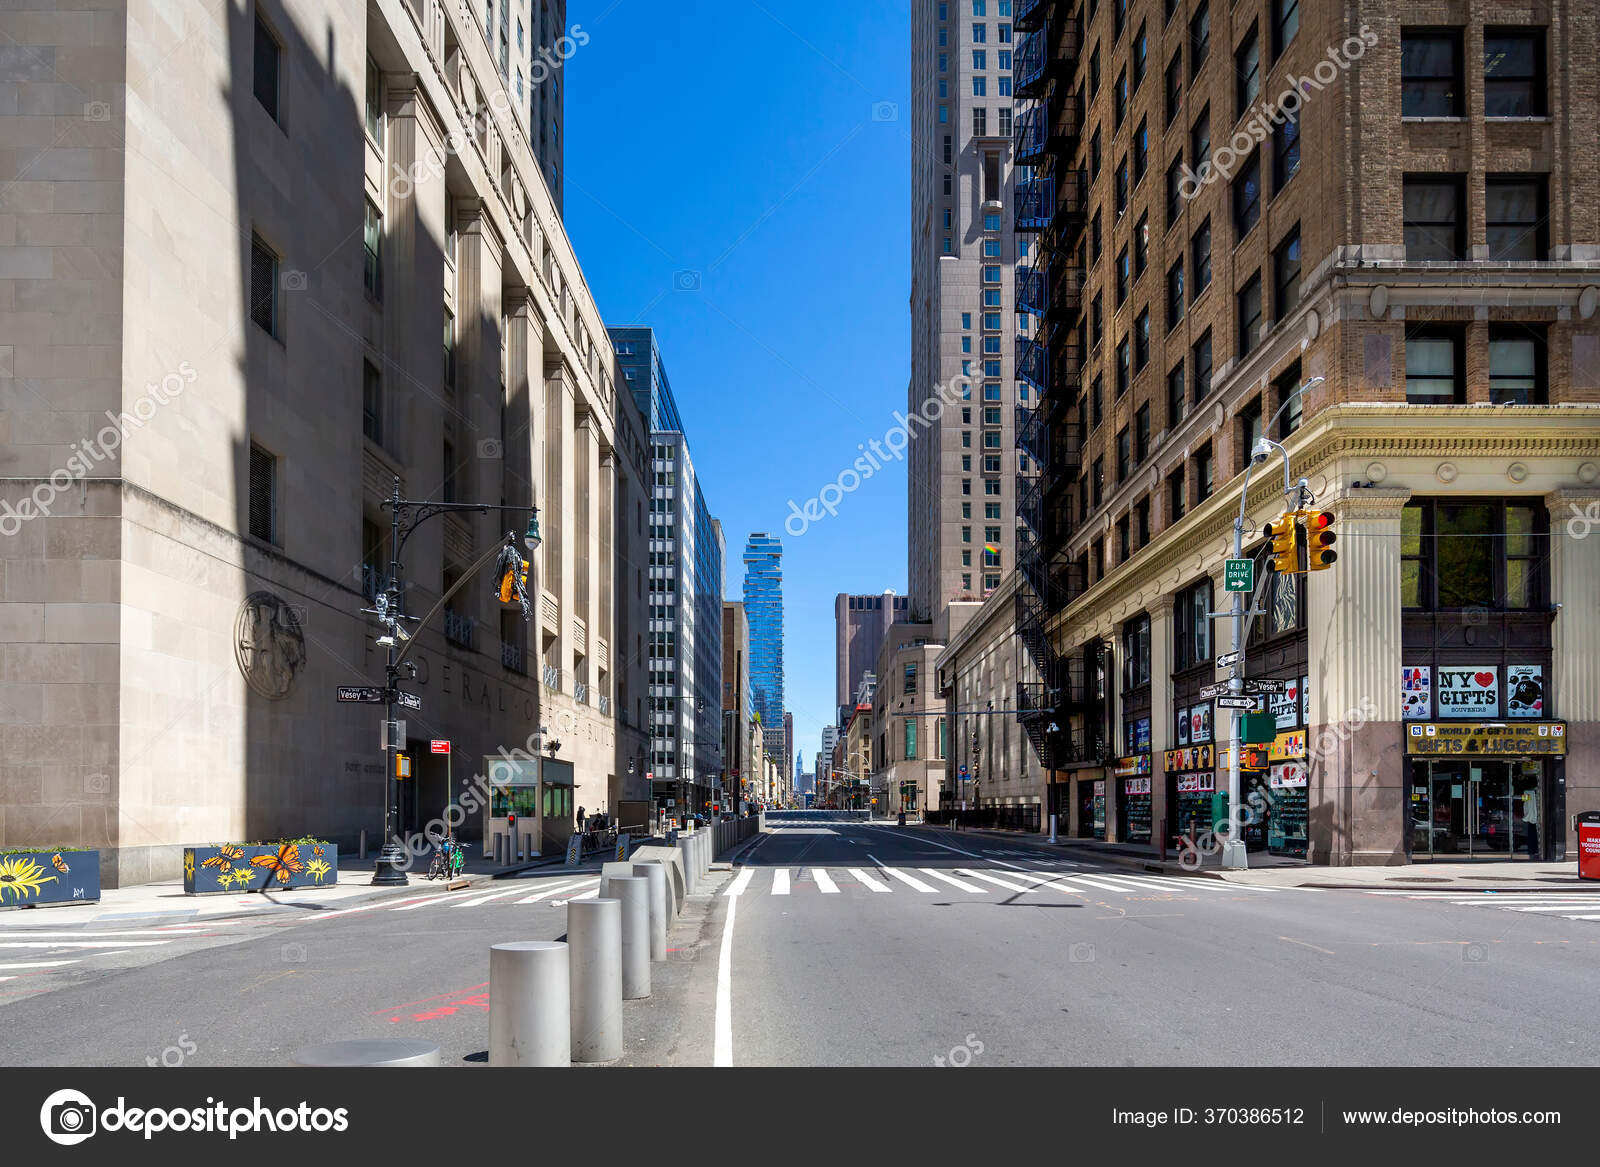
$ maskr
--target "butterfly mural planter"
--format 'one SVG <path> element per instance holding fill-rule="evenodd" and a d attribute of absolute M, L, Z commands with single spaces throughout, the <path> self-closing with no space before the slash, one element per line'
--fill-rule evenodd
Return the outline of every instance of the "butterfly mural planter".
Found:
<path fill-rule="evenodd" d="M 214 846 L 186 848 L 184 852 L 184 891 L 190 894 L 284 890 L 332 886 L 337 882 L 338 852 L 334 843 L 297 841 L 263 844 L 219 844 Z"/>
<path fill-rule="evenodd" d="M 0 851 L 0 909 L 48 904 L 99 901 L 101 894 L 99 851 L 94 850 L 42 849 L 31 851 Z"/>

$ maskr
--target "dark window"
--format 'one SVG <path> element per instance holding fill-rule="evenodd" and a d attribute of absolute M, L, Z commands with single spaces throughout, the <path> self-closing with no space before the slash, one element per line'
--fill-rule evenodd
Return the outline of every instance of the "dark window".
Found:
<path fill-rule="evenodd" d="M 1117 432 L 1116 441 L 1117 465 L 1117 479 L 1118 483 L 1125 481 L 1132 469 L 1130 432 L 1126 426 Z"/>
<path fill-rule="evenodd" d="M 1184 264 L 1181 256 L 1169 269 L 1166 278 L 1166 327 L 1169 332 L 1182 320 L 1184 313 Z"/>
<path fill-rule="evenodd" d="M 1128 163 L 1125 156 L 1117 167 L 1114 178 L 1115 188 L 1115 207 L 1116 213 L 1119 217 L 1127 210 L 1130 188 Z"/>
<path fill-rule="evenodd" d="M 1462 33 L 1460 29 L 1402 29 L 1401 57 L 1402 117 L 1460 117 L 1465 111 L 1462 66 Z"/>
<path fill-rule="evenodd" d="M 382 74 L 375 62 L 369 56 L 366 65 L 365 105 L 364 111 L 366 132 L 382 149 L 383 143 L 383 89 Z"/>
<path fill-rule="evenodd" d="M 1211 631 L 1212 586 L 1210 580 L 1204 580 L 1179 593 L 1174 602 L 1174 671 L 1185 670 L 1210 659 L 1212 654 Z M 1181 489 L 1181 476 L 1178 480 Z"/>
<path fill-rule="evenodd" d="M 1103 337 L 1103 294 L 1097 293 L 1093 300 L 1091 308 L 1091 320 L 1090 329 L 1092 346 L 1098 347 Z"/>
<path fill-rule="evenodd" d="M 1133 44 L 1132 57 L 1133 76 L 1132 81 L 1132 91 L 1137 92 L 1147 71 L 1148 63 L 1148 43 L 1145 25 L 1141 26 Z"/>
<path fill-rule="evenodd" d="M 248 494 L 248 519 L 249 533 L 252 537 L 270 543 L 277 542 L 276 518 L 276 457 L 252 442 L 250 450 Z"/>
<path fill-rule="evenodd" d="M 1261 277 L 1258 271 L 1245 284 L 1237 294 L 1238 340 L 1238 354 L 1241 359 L 1253 352 L 1260 343 L 1264 334 Z"/>
<path fill-rule="evenodd" d="M 1136 413 L 1135 420 L 1135 458 L 1136 464 L 1141 464 L 1148 459 L 1150 452 L 1151 428 L 1151 416 L 1149 403 L 1147 402 L 1140 406 Z"/>
<path fill-rule="evenodd" d="M 1120 308 L 1127 299 L 1130 285 L 1130 265 L 1128 247 L 1124 246 L 1119 252 L 1117 260 L 1116 293 L 1117 307 Z"/>
<path fill-rule="evenodd" d="M 1241 471 L 1249 464 L 1252 452 L 1263 435 L 1263 426 L 1262 403 L 1259 396 L 1240 410 L 1236 416 L 1237 433 L 1238 469 Z"/>
<path fill-rule="evenodd" d="M 1522 324 L 1491 325 L 1489 333 L 1488 352 L 1490 400 L 1496 404 L 1509 405 L 1544 404 L 1548 398 L 1545 332 L 1542 326 Z"/>
<path fill-rule="evenodd" d="M 1236 97 L 1235 120 L 1241 119 L 1259 94 L 1261 83 L 1260 45 L 1256 27 L 1253 23 L 1235 54 L 1236 82 Z"/>
<path fill-rule="evenodd" d="M 1205 62 L 1209 54 L 1210 23 L 1208 5 L 1203 2 L 1190 20 L 1189 40 L 1190 64 L 1189 72 L 1191 81 L 1195 78 Z"/>
<path fill-rule="evenodd" d="M 1459 403 L 1465 401 L 1464 336 L 1459 328 L 1424 327 L 1409 333 L 1405 337 L 1406 397 L 1408 404 L 1444 404 Z"/>
<path fill-rule="evenodd" d="M 1164 78 L 1164 124 L 1171 125 L 1180 110 L 1183 79 L 1182 56 L 1181 51 L 1174 55 L 1166 70 Z"/>
<path fill-rule="evenodd" d="M 1209 161 L 1210 155 L 1209 110 L 1207 106 L 1192 125 L 1190 137 L 1190 151 L 1192 158 L 1192 166 L 1197 175 Z"/>
<path fill-rule="evenodd" d="M 1117 521 L 1116 527 L 1119 562 L 1126 562 L 1131 556 L 1129 517 L 1125 515 Z"/>
<path fill-rule="evenodd" d="M 449 440 L 442 442 L 442 487 L 441 492 L 442 502 L 453 503 L 457 501 L 457 463 L 455 447 Z"/>
<path fill-rule="evenodd" d="M 1234 182 L 1232 188 L 1233 213 L 1236 240 L 1243 239 L 1259 220 L 1261 199 L 1260 176 L 1260 154 L 1258 149 L 1251 153 Z"/>
<path fill-rule="evenodd" d="M 1100 128 L 1097 126 L 1092 136 L 1090 146 L 1090 167 L 1091 181 L 1098 178 L 1102 163 L 1102 141 Z"/>
<path fill-rule="evenodd" d="M 1462 179 L 1458 176 L 1406 176 L 1403 185 L 1404 242 L 1408 261 L 1457 260 L 1465 258 L 1465 244 Z"/>
<path fill-rule="evenodd" d="M 365 203 L 365 211 L 363 233 L 363 284 L 366 291 L 375 298 L 382 299 L 382 218 L 377 208 L 369 199 Z"/>
<path fill-rule="evenodd" d="M 383 409 L 382 380 L 378 367 L 368 360 L 363 360 L 363 432 L 367 438 L 381 445 L 383 438 Z"/>
<path fill-rule="evenodd" d="M 1209 218 L 1207 218 L 1193 237 L 1191 244 L 1193 281 L 1190 294 L 1191 304 L 1209 285 L 1212 277 L 1211 266 L 1212 241 Z"/>
<path fill-rule="evenodd" d="M 1091 389 L 1093 426 L 1098 427 L 1103 419 L 1103 377 L 1097 373 L 1093 381 Z"/>
<path fill-rule="evenodd" d="M 1166 228 L 1170 229 L 1180 217 L 1184 200 L 1182 192 L 1184 159 L 1181 150 L 1173 160 L 1166 172 Z"/>
<path fill-rule="evenodd" d="M 1119 128 L 1126 117 L 1129 99 L 1129 89 L 1126 68 L 1118 74 L 1114 95 L 1114 129 Z"/>
<path fill-rule="evenodd" d="M 1147 306 L 1138 316 L 1135 323 L 1134 372 L 1139 373 L 1148 365 L 1150 358 L 1150 316 L 1149 309 Z"/>
<path fill-rule="evenodd" d="M 1167 492 L 1168 506 L 1167 517 L 1169 526 L 1181 519 L 1185 512 L 1184 470 L 1180 467 L 1169 476 L 1167 482 Z"/>
<path fill-rule="evenodd" d="M 1213 359 L 1211 331 L 1208 329 L 1200 339 L 1193 345 L 1192 354 L 1194 365 L 1194 400 L 1197 404 L 1208 395 L 1212 387 Z"/>
<path fill-rule="evenodd" d="M 279 263 L 277 255 L 257 236 L 252 236 L 250 283 L 250 316 L 255 323 L 271 335 L 279 335 L 279 321 L 277 296 Z"/>
<path fill-rule="evenodd" d="M 447 388 L 454 389 L 456 381 L 456 335 L 454 315 L 446 308 L 443 313 L 443 382 Z"/>
<path fill-rule="evenodd" d="M 1148 144 L 1148 130 L 1146 120 L 1142 119 L 1133 137 L 1133 181 L 1136 186 L 1141 181 L 1147 172 L 1149 159 Z"/>
<path fill-rule="evenodd" d="M 1101 78 L 1101 68 L 1100 49 L 1097 42 L 1091 53 L 1089 65 L 1089 94 L 1091 99 L 1097 95 Z"/>
<path fill-rule="evenodd" d="M 1277 424 L 1276 440 L 1283 441 L 1300 427 L 1303 415 L 1303 398 L 1298 392 L 1301 376 L 1300 361 L 1296 361 L 1274 381 L 1274 405 Z"/>
<path fill-rule="evenodd" d="M 1539 117 L 1547 114 L 1545 66 L 1545 30 L 1541 28 L 1484 28 L 1484 117 Z"/>
<path fill-rule="evenodd" d="M 1169 429 L 1175 428 L 1181 421 L 1185 413 L 1186 404 L 1185 367 L 1181 361 L 1167 374 L 1167 424 Z"/>
<path fill-rule="evenodd" d="M 1091 222 L 1091 238 L 1090 243 L 1092 262 L 1097 263 L 1100 257 L 1102 249 L 1102 222 L 1101 213 L 1097 208 Z"/>
<path fill-rule="evenodd" d="M 1141 278 L 1148 266 L 1149 258 L 1149 234 L 1148 215 L 1143 215 L 1135 228 L 1133 237 L 1134 257 L 1134 280 Z"/>
<path fill-rule="evenodd" d="M 1272 21 L 1273 25 L 1272 54 L 1274 61 L 1282 54 L 1284 50 L 1294 39 L 1298 31 L 1299 17 L 1299 0 L 1272 0 Z"/>
<path fill-rule="evenodd" d="M 1102 504 L 1104 484 L 1104 459 L 1103 455 L 1095 459 L 1091 478 L 1092 482 L 1092 507 L 1097 510 Z"/>
<path fill-rule="evenodd" d="M 1480 609 L 1523 610 L 1541 607 L 1546 603 L 1543 565 L 1548 556 L 1548 516 L 1543 505 L 1516 500 L 1461 500 L 1423 499 L 1406 505 L 1402 517 L 1402 607 L 1427 610 Z"/>
<path fill-rule="evenodd" d="M 1131 381 L 1130 360 L 1130 344 L 1129 339 L 1125 337 L 1117 346 L 1116 355 L 1116 392 L 1118 399 L 1126 392 Z"/>
<path fill-rule="evenodd" d="M 1297 223 L 1280 243 L 1273 253 L 1274 294 L 1273 317 L 1275 322 L 1285 319 L 1297 306 L 1300 300 L 1301 266 L 1300 229 Z"/>
<path fill-rule="evenodd" d="M 253 91 L 257 100 L 275 122 L 281 122 L 280 109 L 282 62 L 282 49 L 279 41 L 258 14 L 254 23 Z"/>
<path fill-rule="evenodd" d="M 1273 129 L 1273 169 L 1274 195 L 1282 190 L 1298 171 L 1300 163 L 1300 129 L 1297 117 L 1285 115 L 1284 120 Z"/>
<path fill-rule="evenodd" d="M 1148 544 L 1151 532 L 1150 527 L 1150 506 L 1149 497 L 1141 499 L 1134 507 L 1134 530 L 1135 546 L 1141 548 Z"/>
<path fill-rule="evenodd" d="M 1545 224 L 1545 184 L 1541 176 L 1490 176 L 1486 179 L 1485 218 L 1486 240 L 1491 260 L 1543 260 L 1548 254 Z"/>
<path fill-rule="evenodd" d="M 1210 497 L 1214 489 L 1214 467 L 1211 447 L 1208 445 L 1194 456 L 1195 478 L 1195 501 L 1202 501 Z"/>
<path fill-rule="evenodd" d="M 1123 625 L 1123 646 L 1124 668 L 1123 685 L 1125 692 L 1150 683 L 1150 633 L 1151 623 L 1148 615 L 1141 614 Z"/>

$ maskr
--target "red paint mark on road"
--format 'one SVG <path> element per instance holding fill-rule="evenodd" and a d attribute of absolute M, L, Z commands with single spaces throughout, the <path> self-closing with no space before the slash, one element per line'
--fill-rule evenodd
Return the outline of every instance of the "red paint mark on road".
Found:
<path fill-rule="evenodd" d="M 411 1014 L 408 1020 L 417 1022 L 436 1020 L 451 1016 L 464 1009 L 476 1009 L 487 1012 L 489 1008 L 489 992 L 481 992 L 446 1003 L 427 1011 Z M 389 1017 L 392 1023 L 399 1023 L 403 1018 L 397 1015 Z"/>
<path fill-rule="evenodd" d="M 448 991 L 438 994 L 374 1011 L 369 1016 L 388 1015 L 396 1015 L 411 1007 L 453 996 L 465 996 L 489 988 L 489 981 L 475 985 Z M 392 1016 L 390 1020 L 398 1020 L 398 1016 Z M 483 997 L 487 1000 L 487 993 L 483 993 Z"/>

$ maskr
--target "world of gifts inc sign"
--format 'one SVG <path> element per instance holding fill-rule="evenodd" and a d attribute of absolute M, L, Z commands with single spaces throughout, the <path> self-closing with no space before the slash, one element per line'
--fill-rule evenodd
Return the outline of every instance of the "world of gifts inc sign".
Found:
<path fill-rule="evenodd" d="M 1565 722 L 1540 722 L 1519 724 L 1456 724 L 1412 723 L 1407 726 L 1406 749 L 1409 754 L 1453 754 L 1498 756 L 1540 754 L 1565 756 L 1566 752 Z"/>

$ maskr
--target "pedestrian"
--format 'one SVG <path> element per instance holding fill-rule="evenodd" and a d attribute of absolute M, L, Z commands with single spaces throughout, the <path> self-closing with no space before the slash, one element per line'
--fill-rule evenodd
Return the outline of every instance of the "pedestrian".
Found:
<path fill-rule="evenodd" d="M 580 834 L 585 832 L 586 809 L 580 805 L 577 810 L 576 815 L 577 827 Z"/>

